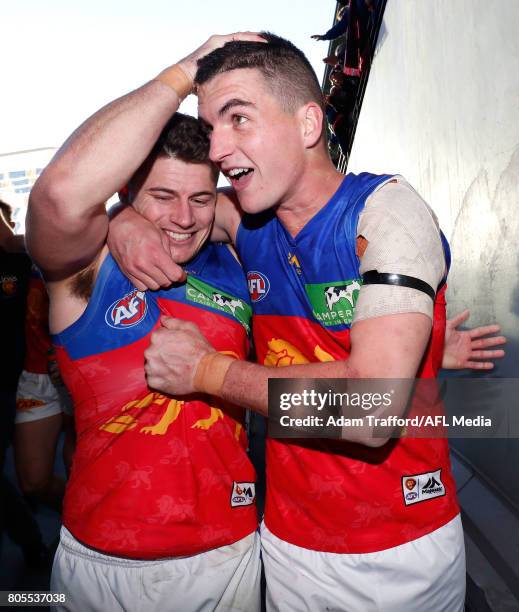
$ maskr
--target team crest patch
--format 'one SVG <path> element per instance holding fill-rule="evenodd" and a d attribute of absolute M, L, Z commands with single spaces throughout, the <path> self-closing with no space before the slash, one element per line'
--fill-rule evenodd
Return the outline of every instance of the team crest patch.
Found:
<path fill-rule="evenodd" d="M 186 286 L 186 300 L 226 313 L 230 315 L 243 325 L 248 333 L 250 330 L 250 322 L 252 315 L 252 311 L 248 303 L 238 298 L 213 287 L 202 281 L 189 275 Z"/>
<path fill-rule="evenodd" d="M 234 481 L 232 490 L 231 495 L 231 507 L 236 507 L 252 505 L 255 500 L 255 483 L 251 482 L 238 482 Z"/>
<path fill-rule="evenodd" d="M 134 290 L 112 303 L 105 313 L 105 322 L 111 327 L 117 329 L 123 329 L 135 326 L 145 318 L 147 311 L 146 293 L 135 289 Z"/>
<path fill-rule="evenodd" d="M 351 280 L 305 285 L 305 289 L 309 300 L 312 307 L 313 315 L 320 323 L 326 327 L 348 324 L 352 322 L 356 303 L 361 286 L 360 278 Z"/>
<path fill-rule="evenodd" d="M 247 280 L 250 297 L 252 302 L 256 303 L 264 299 L 268 294 L 270 287 L 270 281 L 265 275 L 257 271 L 249 271 L 247 274 Z"/>
<path fill-rule="evenodd" d="M 414 504 L 438 497 L 444 496 L 446 493 L 445 487 L 441 479 L 441 469 L 435 471 L 411 476 L 402 476 L 402 489 L 404 498 L 404 502 L 406 506 Z"/>
<path fill-rule="evenodd" d="M 18 287 L 18 280 L 16 276 L 2 276 L 0 279 L 0 285 L 2 292 L 5 296 L 12 296 L 16 294 Z"/>

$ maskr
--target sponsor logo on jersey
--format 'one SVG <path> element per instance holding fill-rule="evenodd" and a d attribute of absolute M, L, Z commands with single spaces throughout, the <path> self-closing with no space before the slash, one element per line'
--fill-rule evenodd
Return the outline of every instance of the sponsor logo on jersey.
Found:
<path fill-rule="evenodd" d="M 246 331 L 250 332 L 250 323 L 252 312 L 249 304 L 238 298 L 213 287 L 197 278 L 188 276 L 186 287 L 186 298 L 187 300 L 201 305 L 230 315 L 245 327 Z"/>
<path fill-rule="evenodd" d="M 220 293 L 213 293 L 212 298 L 213 302 L 220 306 L 224 308 L 228 308 L 232 313 L 235 317 L 237 308 L 244 310 L 244 305 L 243 301 L 234 298 L 230 298 L 225 296 Z"/>
<path fill-rule="evenodd" d="M 309 300 L 312 307 L 313 315 L 320 323 L 326 327 L 338 325 L 347 325 L 352 322 L 356 303 L 361 286 L 360 279 L 353 279 L 351 280 L 305 285 L 305 289 Z"/>
<path fill-rule="evenodd" d="M 134 289 L 134 290 L 112 303 L 110 307 L 106 310 L 105 319 L 106 323 L 111 327 L 117 329 L 123 329 L 135 326 L 145 318 L 147 311 L 147 304 L 145 292 Z"/>
<path fill-rule="evenodd" d="M 249 292 L 252 302 L 256 303 L 260 301 L 266 297 L 269 291 L 270 287 L 270 282 L 267 277 L 263 274 L 257 271 L 249 271 L 247 274 L 247 280 Z"/>
<path fill-rule="evenodd" d="M 435 471 L 416 475 L 402 477 L 402 488 L 405 505 L 410 505 L 438 497 L 444 496 L 446 493 L 445 487 L 441 479 L 441 469 Z"/>
<path fill-rule="evenodd" d="M 236 507 L 247 506 L 253 504 L 255 500 L 255 483 L 251 482 L 238 482 L 234 481 L 231 494 L 231 507 Z"/>

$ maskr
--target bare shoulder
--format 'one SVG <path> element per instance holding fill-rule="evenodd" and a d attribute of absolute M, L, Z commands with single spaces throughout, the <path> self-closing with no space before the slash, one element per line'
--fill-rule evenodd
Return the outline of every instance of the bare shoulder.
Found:
<path fill-rule="evenodd" d="M 233 189 L 228 187 L 218 189 L 214 228 L 211 238 L 213 241 L 234 242 L 241 219 L 243 213 L 240 208 L 237 196 Z"/>

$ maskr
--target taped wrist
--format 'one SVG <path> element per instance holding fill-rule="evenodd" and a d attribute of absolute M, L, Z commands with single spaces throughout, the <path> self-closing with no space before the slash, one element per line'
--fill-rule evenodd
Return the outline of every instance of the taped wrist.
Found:
<path fill-rule="evenodd" d="M 176 64 L 167 68 L 158 75 L 154 80 L 159 81 L 175 91 L 180 101 L 181 101 L 191 93 L 193 89 L 193 84 L 192 80 L 178 64 Z"/>
<path fill-rule="evenodd" d="M 194 386 L 195 390 L 201 392 L 212 395 L 220 396 L 221 392 L 227 372 L 231 364 L 235 361 L 232 357 L 216 352 L 211 352 L 205 354 L 200 361 L 197 367 L 194 378 Z"/>

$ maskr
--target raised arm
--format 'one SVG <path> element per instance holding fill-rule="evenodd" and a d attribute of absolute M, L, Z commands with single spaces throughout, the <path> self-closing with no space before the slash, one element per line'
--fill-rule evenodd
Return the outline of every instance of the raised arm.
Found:
<path fill-rule="evenodd" d="M 197 59 L 233 39 L 258 40 L 258 35 L 251 33 L 238 33 L 224 36 L 214 36 L 195 51 L 140 88 L 112 102 L 93 115 L 71 135 L 39 178 L 33 189 L 30 200 L 27 223 L 27 242 L 31 255 L 45 273 L 48 280 L 61 280 L 86 267 L 99 252 L 106 238 L 108 227 L 105 205 L 106 200 L 125 185 L 147 156 L 167 121 L 178 108 L 181 100 L 192 91 Z"/>
<path fill-rule="evenodd" d="M 93 115 L 70 136 L 38 179 L 31 193 L 27 221 L 27 243 L 31 256 L 44 272 L 47 280 L 63 280 L 90 264 L 104 244 L 108 228 L 108 220 L 105 210 L 105 202 L 126 183 L 146 157 L 168 119 L 178 108 L 181 99 L 176 92 L 162 82 L 155 80 L 112 102 Z"/>

